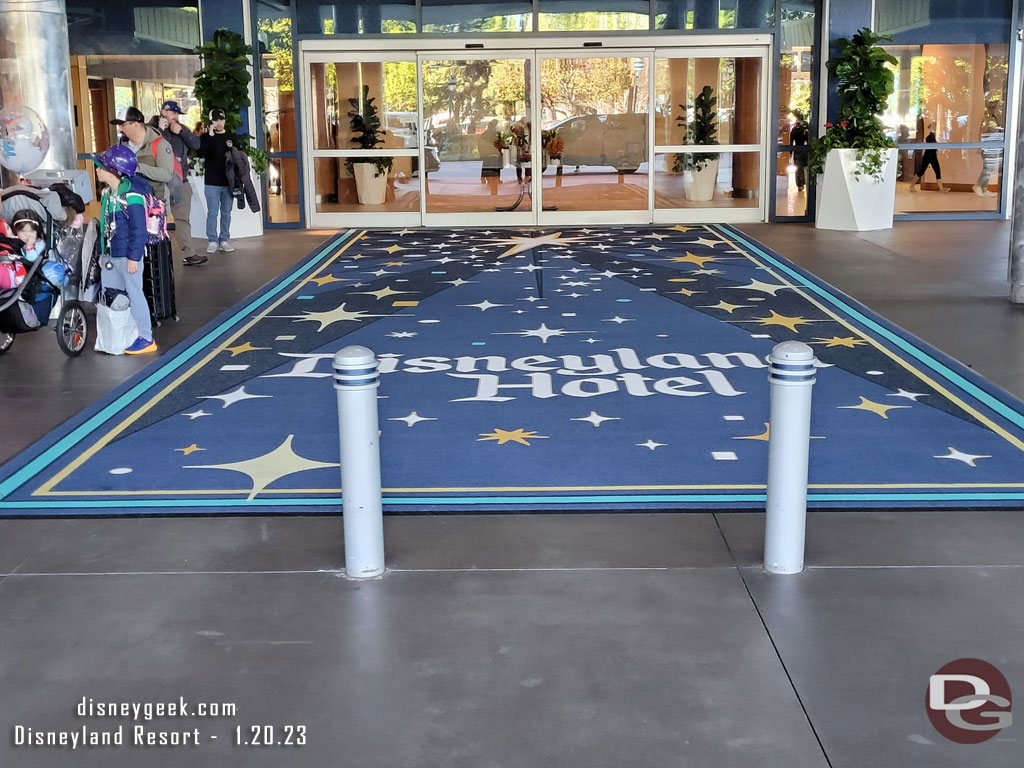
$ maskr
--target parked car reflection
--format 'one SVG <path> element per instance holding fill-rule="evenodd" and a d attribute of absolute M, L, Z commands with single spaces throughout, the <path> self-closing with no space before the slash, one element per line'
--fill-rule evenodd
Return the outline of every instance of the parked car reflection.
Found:
<path fill-rule="evenodd" d="M 634 173 L 647 159 L 647 114 L 596 114 L 571 117 L 551 124 L 547 128 L 556 130 L 564 145 L 562 161 L 565 166 L 611 166 L 621 173 Z"/>

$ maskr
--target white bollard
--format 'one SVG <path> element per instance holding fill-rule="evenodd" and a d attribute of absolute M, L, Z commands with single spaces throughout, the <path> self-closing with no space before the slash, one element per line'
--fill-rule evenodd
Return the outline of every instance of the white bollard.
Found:
<path fill-rule="evenodd" d="M 776 345 L 769 356 L 770 410 L 764 562 L 765 571 L 776 574 L 794 574 L 802 571 L 804 559 L 811 402 L 816 370 L 813 350 L 807 345 L 796 341 L 787 341 Z"/>
<path fill-rule="evenodd" d="M 337 392 L 340 437 L 345 561 L 346 575 L 351 578 L 369 578 L 381 575 L 385 570 L 380 465 L 377 390 L 379 383 L 378 363 L 373 351 L 361 346 L 347 346 L 334 356 L 334 386 Z"/>

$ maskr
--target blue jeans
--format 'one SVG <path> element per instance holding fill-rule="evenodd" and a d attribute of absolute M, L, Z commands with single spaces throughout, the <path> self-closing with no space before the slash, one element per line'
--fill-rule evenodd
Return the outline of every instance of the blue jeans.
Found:
<path fill-rule="evenodd" d="M 234 199 L 228 186 L 205 185 L 205 196 L 207 207 L 206 236 L 208 241 L 215 243 L 229 241 L 231 216 Z M 220 217 L 220 232 L 219 239 L 217 225 L 219 211 Z"/>

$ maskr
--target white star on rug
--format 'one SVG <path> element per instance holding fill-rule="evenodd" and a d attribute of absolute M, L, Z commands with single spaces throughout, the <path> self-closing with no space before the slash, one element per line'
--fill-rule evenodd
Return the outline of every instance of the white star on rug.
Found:
<path fill-rule="evenodd" d="M 196 411 L 183 413 L 181 415 L 188 417 L 191 421 L 201 417 L 207 416 L 211 416 L 212 414 L 200 409 Z"/>
<path fill-rule="evenodd" d="M 621 417 L 605 417 L 598 415 L 594 410 L 586 417 L 575 418 L 569 419 L 575 421 L 582 421 L 590 423 L 596 428 L 600 427 L 603 422 L 611 420 L 621 420 Z"/>
<path fill-rule="evenodd" d="M 245 400 L 252 399 L 271 398 L 273 395 L 252 395 L 245 392 L 244 385 L 231 392 L 223 395 L 207 396 L 200 396 L 200 399 L 220 399 L 223 403 L 222 409 L 234 404 Z"/>
<path fill-rule="evenodd" d="M 469 307 L 478 308 L 482 311 L 486 311 L 491 308 L 509 306 L 511 305 L 499 304 L 492 303 L 485 299 L 485 300 L 476 304 L 462 305 L 457 305 L 463 307 Z"/>
<path fill-rule="evenodd" d="M 494 245 L 511 245 L 512 247 L 500 255 L 505 256 L 516 255 L 532 249 L 538 246 L 564 244 L 579 242 L 584 242 L 587 238 L 569 237 L 562 237 L 562 232 L 556 232 L 534 237 L 525 237 L 515 236 L 505 239 L 490 241 Z"/>
<path fill-rule="evenodd" d="M 974 455 L 962 452 L 950 446 L 948 455 L 935 456 L 932 458 L 943 459 L 951 459 L 960 461 L 972 467 L 976 467 L 975 461 L 979 459 L 988 458 L 993 458 L 989 455 Z"/>
<path fill-rule="evenodd" d="M 232 471 L 248 475 L 254 485 L 248 496 L 248 501 L 253 499 L 275 481 L 292 474 L 312 469 L 339 467 L 338 463 L 326 463 L 307 459 L 296 454 L 292 448 L 293 435 L 288 435 L 284 442 L 277 448 L 267 454 L 243 461 L 216 465 L 195 465 L 182 467 L 186 469 L 214 469 Z"/>
<path fill-rule="evenodd" d="M 563 335 L 578 333 L 590 333 L 593 331 L 571 331 L 563 329 L 551 329 L 547 327 L 545 323 L 542 323 L 539 328 L 535 329 L 525 330 L 518 332 L 497 332 L 493 335 L 518 335 L 524 337 L 533 337 L 540 338 L 545 345 L 548 339 L 552 337 L 565 336 Z"/>
<path fill-rule="evenodd" d="M 420 417 L 416 411 L 413 411 L 405 417 L 388 418 L 389 421 L 400 421 L 405 422 L 407 426 L 411 428 L 420 422 L 438 420 L 437 418 L 429 417 Z"/>
<path fill-rule="evenodd" d="M 891 393 L 886 396 L 893 397 L 901 397 L 917 402 L 917 399 L 921 397 L 927 396 L 927 393 L 913 393 L 900 388 L 897 393 Z"/>
<path fill-rule="evenodd" d="M 398 339 L 411 338 L 415 337 L 417 334 L 417 332 L 393 332 L 386 334 L 389 337 Z"/>
<path fill-rule="evenodd" d="M 604 319 L 603 322 L 613 322 L 620 325 L 625 322 L 632 322 L 636 320 L 632 319 L 622 318 L 617 315 L 615 317 L 608 319 Z"/>
<path fill-rule="evenodd" d="M 651 439 L 647 439 L 649 440 L 644 443 L 634 444 L 638 447 L 645 447 L 653 451 L 658 447 L 663 447 L 668 445 L 655 442 Z"/>

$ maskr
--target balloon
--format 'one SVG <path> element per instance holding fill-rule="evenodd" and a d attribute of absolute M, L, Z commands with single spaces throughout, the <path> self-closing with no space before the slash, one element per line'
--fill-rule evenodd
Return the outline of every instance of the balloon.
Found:
<path fill-rule="evenodd" d="M 23 105 L 13 105 L 0 110 L 0 164 L 13 172 L 23 175 L 35 170 L 40 166 L 50 147 L 48 130 L 39 115 L 33 110 Z"/>

